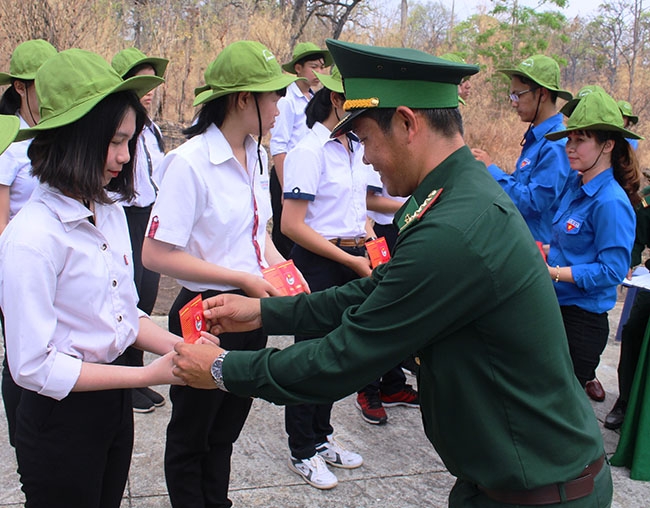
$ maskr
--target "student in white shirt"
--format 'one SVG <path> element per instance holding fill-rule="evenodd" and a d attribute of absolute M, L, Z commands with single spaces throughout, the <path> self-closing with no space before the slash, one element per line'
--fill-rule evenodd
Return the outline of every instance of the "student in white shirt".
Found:
<path fill-rule="evenodd" d="M 137 296 L 133 282 L 131 248 L 123 209 L 109 197 L 107 190 L 127 198 L 133 195 L 132 179 L 135 142 L 146 117 L 136 93 L 143 94 L 160 83 L 160 78 L 140 76 L 123 81 L 100 55 L 73 48 L 53 56 L 39 70 L 35 79 L 42 120 L 34 127 L 20 132 L 19 139 L 34 137 L 29 149 L 33 172 L 40 182 L 30 201 L 15 216 L 0 238 L 0 304 L 4 310 L 9 364 L 15 380 L 23 389 L 17 411 L 16 454 L 26 506 L 54 508 L 119 507 L 128 475 L 133 439 L 133 421 L 130 396 L 132 387 L 178 382 L 171 373 L 171 351 L 178 338 L 157 326 L 136 307 Z M 121 355 L 131 345 L 165 356 L 144 367 L 124 367 Z"/>
<path fill-rule="evenodd" d="M 366 238 L 374 234 L 367 218 L 366 191 L 372 169 L 363 162 L 363 147 L 355 136 L 345 134 L 334 139 L 330 138 L 331 130 L 345 114 L 343 107 L 345 100 L 340 73 L 333 67 L 331 76 L 318 75 L 325 87 L 315 93 L 306 110 L 306 121 L 310 130 L 286 157 L 284 187 L 284 206 L 282 214 L 282 230 L 295 244 L 291 251 L 291 257 L 314 291 L 342 285 L 351 280 L 371 275 L 371 268 L 364 246 Z M 330 489 L 337 485 L 338 479 L 328 468 L 326 463 L 336 467 L 353 468 L 360 467 L 364 459 L 358 454 L 344 449 L 332 438 L 333 428 L 330 422 L 331 404 L 301 404 L 285 407 L 285 423 L 290 451 L 288 467 L 311 485 L 320 489 Z M 295 336 L 296 342 L 314 339 L 308 336 Z"/>
<path fill-rule="evenodd" d="M 145 125 L 137 140 L 136 165 L 134 182 L 136 197 L 122 203 L 127 219 L 133 252 L 134 270 L 134 279 L 139 298 L 138 308 L 147 314 L 152 314 L 159 287 L 160 274 L 144 267 L 142 263 L 142 247 L 152 206 L 157 194 L 157 187 L 154 181 L 154 175 L 164 156 L 164 142 L 158 126 L 149 117 L 154 91 L 153 89 L 139 99 L 148 114 Z M 123 79 L 141 75 L 157 76 L 162 78 L 168 63 L 167 59 L 155 57 L 148 57 L 138 49 L 131 47 L 118 52 L 111 61 L 111 65 Z M 165 397 L 148 387 L 134 389 L 132 394 L 133 408 L 135 412 L 144 413 L 152 412 L 155 408 L 164 405 Z M 143 352 L 135 348 L 129 348 L 126 353 L 127 365 L 143 366 Z"/>
<path fill-rule="evenodd" d="M 273 160 L 273 166 L 271 170 L 270 187 L 273 215 L 272 239 L 279 251 L 284 257 L 288 257 L 294 243 L 282 233 L 280 225 L 282 213 L 282 197 L 284 166 L 284 161 L 287 154 L 306 134 L 309 130 L 306 123 L 305 109 L 315 90 L 321 86 L 317 74 L 333 64 L 328 50 L 319 48 L 316 44 L 309 42 L 296 44 L 291 61 L 282 65 L 283 70 L 304 79 L 295 82 L 288 86 L 285 96 L 281 98 L 278 104 L 279 115 L 271 132 L 270 150 Z"/>
<path fill-rule="evenodd" d="M 39 67 L 58 51 L 47 41 L 37 39 L 24 42 L 15 48 L 10 59 L 9 72 L 0 74 L 0 85 L 10 85 L 4 92 L 0 101 L 0 114 L 14 115 L 19 119 L 21 128 L 33 127 L 39 121 L 39 107 L 34 85 L 34 78 Z M 0 233 L 3 232 L 9 222 L 28 200 L 37 184 L 37 179 L 30 174 L 31 164 L 27 155 L 30 140 L 12 143 L 0 157 Z M 21 388 L 13 381 L 5 354 L 2 365 L 2 396 L 8 423 L 9 444 L 14 445 L 15 423 L 16 408 L 20 399 Z M 4 331 L 4 318 L 0 309 L 0 320 Z"/>
<path fill-rule="evenodd" d="M 239 41 L 227 46 L 206 69 L 206 86 L 199 88 L 193 105 L 201 105 L 195 123 L 184 132 L 190 139 L 165 156 L 161 168 L 163 176 L 143 248 L 143 263 L 149 268 L 177 279 L 182 287 L 169 313 L 169 331 L 181 335 L 179 310 L 199 294 L 204 298 L 222 293 L 235 293 L 261 297 L 279 295 L 278 291 L 262 277 L 262 269 L 284 260 L 272 243 L 265 228 L 271 214 L 266 154 L 260 145 L 261 137 L 269 131 L 278 113 L 277 104 L 286 87 L 298 78 L 283 74 L 273 54 L 259 42 Z M 165 473 L 171 504 L 176 508 L 195 506 L 229 507 L 228 490 L 232 449 L 248 415 L 252 401 L 219 390 L 209 391 L 177 386 L 171 388 L 172 414 L 167 430 Z M 250 332 L 223 334 L 219 340 L 233 349 L 255 350 L 265 347 L 267 336 L 261 328 Z"/>

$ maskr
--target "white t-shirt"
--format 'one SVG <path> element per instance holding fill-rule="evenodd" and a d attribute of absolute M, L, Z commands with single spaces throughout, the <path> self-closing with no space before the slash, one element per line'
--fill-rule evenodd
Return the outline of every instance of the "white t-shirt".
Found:
<path fill-rule="evenodd" d="M 62 194 L 57 190 L 44 184 L 37 187 L 32 198 L 13 219 L 0 237 L 0 306 L 4 313 L 8 360 L 13 377 L 20 386 L 58 400 L 67 396 L 78 379 L 82 361 L 97 363 L 111 363 L 135 342 L 139 327 L 139 317 L 144 314 L 137 309 L 137 294 L 134 283 L 131 246 L 124 210 L 119 204 L 104 205 L 95 204 L 96 227 L 89 222 L 90 211 L 81 203 Z"/>
<path fill-rule="evenodd" d="M 166 155 L 160 167 L 164 174 L 156 202 L 153 208 L 148 229 L 148 237 L 173 245 L 195 257 L 226 268 L 262 276 L 252 239 L 254 217 L 253 188 L 259 216 L 256 238 L 263 256 L 266 242 L 266 225 L 271 216 L 267 155 L 261 147 L 262 170 L 260 175 L 256 140 L 250 135 L 245 142 L 247 168 L 243 168 L 235 157 L 227 140 L 216 126 L 211 125 L 205 132 L 192 138 Z M 226 284 L 201 283 L 179 280 L 180 284 L 192 291 L 199 292 L 211 289 L 224 291 L 238 289 Z"/>
<path fill-rule="evenodd" d="M 14 217 L 19 210 L 26 204 L 38 183 L 38 179 L 31 175 L 31 162 L 27 154 L 27 151 L 31 143 L 31 139 L 12 143 L 0 157 L 0 184 L 10 187 L 10 220 Z M 19 116 L 21 130 L 30 127 L 25 120 Z"/>
<path fill-rule="evenodd" d="M 292 82 L 287 88 L 285 96 L 281 98 L 278 102 L 279 115 L 276 117 L 274 126 L 271 130 L 270 151 L 272 156 L 288 152 L 295 147 L 300 140 L 309 132 L 306 121 L 305 109 L 310 100 L 304 95 L 295 82 Z"/>
<path fill-rule="evenodd" d="M 408 198 L 390 195 L 387 191 L 381 180 L 379 173 L 373 172 L 374 173 L 371 177 L 371 182 L 369 183 L 368 190 L 387 198 L 397 201 L 400 203 L 404 203 Z M 383 225 L 391 224 L 394 217 L 394 213 L 387 213 L 377 212 L 369 210 L 368 213 L 368 217 L 378 224 Z"/>
<path fill-rule="evenodd" d="M 285 199 L 300 199 L 309 201 L 304 223 L 327 239 L 338 238 L 352 238 L 366 235 L 365 227 L 367 211 L 366 204 L 366 194 L 370 176 L 374 172 L 370 166 L 363 163 L 363 146 L 354 137 L 348 137 L 352 151 L 348 151 L 338 140 L 330 138 L 330 131 L 322 124 L 317 122 L 307 134 L 286 157 L 283 194 Z"/>

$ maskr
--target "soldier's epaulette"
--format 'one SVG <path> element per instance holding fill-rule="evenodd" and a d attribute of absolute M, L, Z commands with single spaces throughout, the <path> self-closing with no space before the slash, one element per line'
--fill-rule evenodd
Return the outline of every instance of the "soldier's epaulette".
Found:
<path fill-rule="evenodd" d="M 644 196 L 641 200 L 640 205 L 641 207 L 646 208 L 650 205 L 649 200 L 650 202 L 650 196 Z"/>
<path fill-rule="evenodd" d="M 424 215 L 433 205 L 440 195 L 443 189 L 439 189 L 434 189 L 416 209 L 412 212 L 408 212 L 409 208 L 408 205 L 402 220 L 399 222 L 403 222 L 399 227 L 398 235 L 410 226 L 421 220 Z M 415 200 L 411 198 L 415 204 Z"/>

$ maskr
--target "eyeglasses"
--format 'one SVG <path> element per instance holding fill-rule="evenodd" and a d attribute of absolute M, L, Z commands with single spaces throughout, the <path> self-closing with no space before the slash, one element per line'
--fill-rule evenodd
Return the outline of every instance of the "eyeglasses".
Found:
<path fill-rule="evenodd" d="M 517 92 L 512 92 L 509 96 L 509 100 L 513 102 L 518 103 L 520 99 L 521 96 L 529 92 L 533 92 L 537 89 L 535 88 L 533 89 L 529 89 Z"/>

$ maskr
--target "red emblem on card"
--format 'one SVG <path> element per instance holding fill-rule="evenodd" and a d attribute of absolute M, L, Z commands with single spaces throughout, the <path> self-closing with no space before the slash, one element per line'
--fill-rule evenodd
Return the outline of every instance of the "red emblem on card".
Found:
<path fill-rule="evenodd" d="M 206 330 L 206 326 L 203 311 L 202 297 L 200 294 L 193 299 L 180 309 L 179 313 L 182 333 L 184 341 L 187 343 L 194 343 L 201 336 L 200 332 Z"/>
<path fill-rule="evenodd" d="M 369 241 L 365 243 L 366 249 L 370 258 L 372 268 L 385 263 L 389 261 L 391 257 L 386 241 L 384 237 L 379 238 L 374 240 Z"/>
<path fill-rule="evenodd" d="M 296 294 L 304 292 L 303 286 L 296 268 L 292 260 L 290 260 L 274 265 L 266 269 L 262 270 L 263 277 L 277 289 L 281 292 L 282 296 L 292 296 Z"/>

